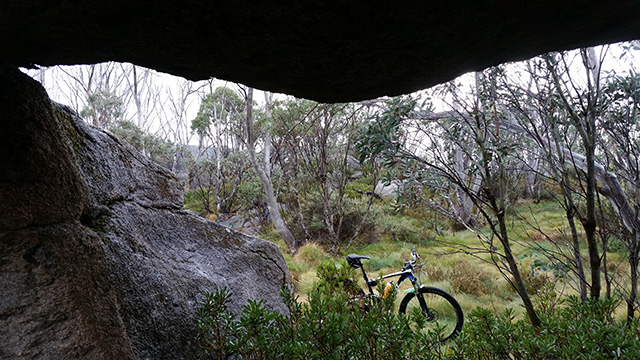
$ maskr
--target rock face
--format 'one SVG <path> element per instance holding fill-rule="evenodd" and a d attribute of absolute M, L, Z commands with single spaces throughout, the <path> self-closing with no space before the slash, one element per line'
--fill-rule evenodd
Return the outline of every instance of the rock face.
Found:
<path fill-rule="evenodd" d="M 195 80 L 206 79 L 212 76 L 264 89 L 327 102 L 344 102 L 412 92 L 450 79 L 460 74 L 508 61 L 525 59 L 545 52 L 640 38 L 640 2 L 633 0 L 602 1 L 578 0 L 559 2 L 555 0 L 429 1 L 308 1 L 182 0 L 123 0 L 99 1 L 1 0 L 0 5 L 0 58 L 18 66 L 93 63 L 111 60 L 126 61 Z"/>
<path fill-rule="evenodd" d="M 385 184 L 385 183 L 381 181 L 377 183 L 374 190 L 379 196 L 384 197 L 393 197 L 397 196 L 400 185 L 399 181 L 394 180 L 390 184 L 386 185 Z"/>
<path fill-rule="evenodd" d="M 267 306 L 280 311 L 286 311 L 279 297 L 280 287 L 290 285 L 290 276 L 282 255 L 273 244 L 234 232 L 181 210 L 182 194 L 175 177 L 108 133 L 87 126 L 69 109 L 51 102 L 40 85 L 16 70 L 0 66 L 0 289 L 0 359 L 174 359 L 193 358 L 196 354 L 194 345 L 196 308 L 204 293 L 227 286 L 234 294 L 232 309 L 238 312 L 247 299 L 264 298 Z"/>

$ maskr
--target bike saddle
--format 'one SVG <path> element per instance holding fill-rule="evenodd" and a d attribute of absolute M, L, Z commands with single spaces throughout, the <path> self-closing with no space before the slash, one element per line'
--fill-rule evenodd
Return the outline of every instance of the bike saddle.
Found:
<path fill-rule="evenodd" d="M 355 254 L 350 254 L 348 255 L 347 255 L 346 259 L 349 265 L 355 268 L 359 268 L 363 266 L 361 259 L 369 259 L 371 258 L 367 256 L 363 256 Z"/>

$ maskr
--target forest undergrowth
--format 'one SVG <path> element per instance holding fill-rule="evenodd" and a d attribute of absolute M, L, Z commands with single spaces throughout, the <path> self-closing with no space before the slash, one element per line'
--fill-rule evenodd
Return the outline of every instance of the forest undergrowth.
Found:
<path fill-rule="evenodd" d="M 537 329 L 530 324 L 518 295 L 491 262 L 491 254 L 471 249 L 480 249 L 478 234 L 470 230 L 454 232 L 446 228 L 446 222 L 437 224 L 441 229 L 431 227 L 417 214 L 393 214 L 389 212 L 377 221 L 381 227 L 397 218 L 406 224 L 413 224 L 415 233 L 409 240 L 381 230 L 374 242 L 360 241 L 356 246 L 331 254 L 314 242 L 302 246 L 294 256 L 288 255 L 285 244 L 278 240 L 275 231 L 264 235 L 283 249 L 295 286 L 295 293 L 283 290 L 282 297 L 292 316 L 284 316 L 266 309 L 260 301 L 250 302 L 241 314 L 232 314 L 225 308 L 233 295 L 224 290 L 209 295 L 200 303 L 198 343 L 204 355 L 213 358 L 235 356 L 240 359 L 274 358 L 301 359 L 346 359 L 350 358 L 429 359 L 634 359 L 640 356 L 639 325 L 637 320 L 627 321 L 621 296 L 615 294 L 604 300 L 580 299 L 577 291 L 562 266 L 550 260 L 546 249 L 551 249 L 562 235 L 563 213 L 551 202 L 520 202 L 511 211 L 521 213 L 521 221 L 514 221 L 509 225 L 513 238 L 518 240 L 513 249 L 518 256 L 526 283 L 542 323 Z M 461 336 L 453 342 L 439 343 L 437 333 L 411 333 L 407 324 L 416 319 L 397 314 L 399 295 L 384 299 L 380 306 L 367 312 L 345 306 L 347 298 L 330 282 L 337 277 L 360 279 L 360 285 L 364 286 L 360 273 L 349 267 L 344 260 L 346 254 L 355 253 L 372 257 L 364 265 L 370 276 L 398 271 L 409 257 L 413 245 L 422 256 L 421 280 L 423 284 L 444 289 L 458 300 L 465 314 L 465 323 Z M 539 229 L 545 236 L 533 236 L 527 231 L 534 217 L 538 219 Z M 623 255 L 611 247 L 607 257 L 621 262 Z"/>
<path fill-rule="evenodd" d="M 318 278 L 316 274 L 318 266 L 327 260 L 340 265 L 348 253 L 355 253 L 371 257 L 365 264 L 365 268 L 371 276 L 398 271 L 410 257 L 411 247 L 415 246 L 423 261 L 422 274 L 424 284 L 441 288 L 451 293 L 457 298 L 465 312 L 470 312 L 478 306 L 486 307 L 500 314 L 509 308 L 517 318 L 524 315 L 520 298 L 492 263 L 491 254 L 485 251 L 476 232 L 469 230 L 453 231 L 447 222 L 436 222 L 424 218 L 424 213 L 414 212 L 399 214 L 387 210 L 378 221 L 378 230 L 374 239 L 361 239 L 354 247 L 341 249 L 337 254 L 331 254 L 315 242 L 310 242 L 300 248 L 293 257 L 289 254 L 275 231 L 264 233 L 263 237 L 276 243 L 281 249 L 288 264 L 297 293 L 302 300 L 306 299 Z M 510 223 L 511 236 L 519 241 L 512 247 L 522 267 L 529 291 L 535 296 L 554 297 L 558 300 L 576 294 L 576 290 L 561 265 L 550 260 L 544 250 L 553 248 L 553 242 L 559 238 L 565 228 L 563 210 L 552 201 L 536 203 L 522 201 L 511 211 L 522 214 L 523 220 Z M 545 235 L 530 230 L 529 224 L 535 218 Z M 388 225 L 395 222 L 402 223 L 402 236 L 391 232 L 396 228 Z M 624 255 L 611 249 L 608 255 L 610 259 L 620 261 Z M 617 271 L 623 272 L 624 263 L 616 265 Z M 477 230 L 488 234 L 488 229 Z M 621 308 L 620 316 L 624 315 Z"/>

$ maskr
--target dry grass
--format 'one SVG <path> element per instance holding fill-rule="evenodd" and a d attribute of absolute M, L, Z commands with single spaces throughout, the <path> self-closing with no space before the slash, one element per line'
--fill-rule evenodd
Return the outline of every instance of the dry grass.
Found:
<path fill-rule="evenodd" d="M 447 273 L 441 266 L 431 265 L 423 265 L 422 272 L 423 270 L 423 274 L 426 274 L 427 278 L 432 282 L 437 282 L 445 280 L 448 278 Z"/>
<path fill-rule="evenodd" d="M 329 255 L 320 247 L 314 244 L 303 246 L 293 258 L 287 254 L 286 247 L 273 230 L 265 236 L 276 243 L 283 252 L 299 295 L 304 299 L 311 290 L 316 277 L 316 268 L 322 262 L 328 260 L 340 265 L 344 260 L 344 256 L 349 253 L 371 256 L 371 260 L 365 262 L 365 268 L 370 278 L 391 272 L 398 271 L 404 262 L 410 259 L 410 249 L 415 245 L 422 258 L 423 264 L 421 281 L 425 285 L 438 287 L 450 292 L 460 303 L 465 313 L 472 311 L 476 306 L 487 306 L 499 313 L 508 307 L 514 309 L 519 313 L 522 309 L 521 301 L 516 293 L 495 267 L 482 261 L 490 261 L 489 254 L 477 253 L 475 258 L 461 253 L 447 254 L 457 244 L 463 247 L 478 248 L 480 243 L 476 234 L 469 231 L 462 231 L 454 233 L 444 233 L 426 241 L 412 239 L 399 241 L 390 236 L 385 236 L 380 242 L 365 244 L 347 249 L 342 249 L 344 253 L 336 256 Z M 574 288 L 561 277 L 554 276 L 553 270 L 542 271 L 540 267 L 531 267 L 532 263 L 538 259 L 545 260 L 545 250 L 566 241 L 563 231 L 567 227 L 561 223 L 563 212 L 554 205 L 547 203 L 536 204 L 523 202 L 522 208 L 517 209 L 519 214 L 535 215 L 548 237 L 525 230 L 524 223 L 517 219 L 509 224 L 510 235 L 513 241 L 512 249 L 517 258 L 527 287 L 531 296 L 544 295 L 545 285 L 556 283 L 556 290 L 561 297 L 575 293 Z M 611 250 L 608 254 L 607 271 L 616 274 L 616 278 L 623 283 L 628 280 L 629 267 L 624 255 Z M 416 234 L 424 234 L 425 230 L 416 225 Z M 358 272 L 354 277 L 360 285 L 364 286 Z M 484 234 L 490 234 L 490 229 L 483 229 Z M 582 250 L 586 259 L 586 248 Z"/>
<path fill-rule="evenodd" d="M 491 276 L 489 272 L 488 272 L 480 266 L 465 260 L 461 260 L 458 264 L 447 271 L 447 275 L 451 284 L 452 290 L 456 293 L 464 293 L 476 296 L 483 296 L 490 293 L 490 286 Z"/>
<path fill-rule="evenodd" d="M 309 243 L 299 248 L 294 258 L 297 262 L 301 262 L 305 264 L 311 266 L 317 266 L 323 261 L 329 259 L 329 257 L 320 246 L 312 243 Z"/>

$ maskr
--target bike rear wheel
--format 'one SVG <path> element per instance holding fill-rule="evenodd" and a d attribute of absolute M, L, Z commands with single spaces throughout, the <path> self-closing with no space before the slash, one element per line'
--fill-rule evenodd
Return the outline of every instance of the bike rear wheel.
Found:
<path fill-rule="evenodd" d="M 445 291 L 438 288 L 430 287 L 420 287 L 418 295 L 414 293 L 408 293 L 403 299 L 399 308 L 399 312 L 408 316 L 410 325 L 414 332 L 425 332 L 432 331 L 438 334 L 440 341 L 444 342 L 456 338 L 461 332 L 464 320 L 462 309 L 454 297 Z M 421 306 L 418 296 L 420 296 L 424 299 L 425 309 Z"/>
<path fill-rule="evenodd" d="M 371 295 L 365 293 L 365 292 L 353 279 L 345 278 L 333 277 L 330 281 L 332 287 L 337 291 L 343 292 L 346 296 L 347 303 L 351 308 L 366 311 L 370 309 L 372 302 Z"/>

